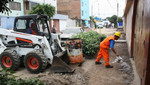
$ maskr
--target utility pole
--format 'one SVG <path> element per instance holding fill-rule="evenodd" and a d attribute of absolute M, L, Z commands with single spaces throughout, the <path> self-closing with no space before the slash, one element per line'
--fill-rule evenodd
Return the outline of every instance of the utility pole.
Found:
<path fill-rule="evenodd" d="M 99 0 L 98 2 L 98 15 L 100 21 L 100 9 Z M 99 28 L 99 33 L 101 33 L 101 28 Z"/>
<path fill-rule="evenodd" d="M 91 16 L 93 16 L 93 1 L 90 2 L 92 2 L 91 5 Z"/>
<path fill-rule="evenodd" d="M 100 10 L 99 6 L 100 8 L 99 1 L 100 0 L 97 0 L 97 6 L 98 4 L 97 8 L 98 12 L 97 13 L 97 17 L 100 18 Z"/>
<path fill-rule="evenodd" d="M 100 11 L 99 6 L 100 6 L 98 1 L 98 16 L 100 19 Z"/>
<path fill-rule="evenodd" d="M 45 0 L 43 0 L 43 4 L 45 4 Z"/>
<path fill-rule="evenodd" d="M 119 3 L 117 3 L 117 29 L 118 27 L 118 17 L 119 7 Z"/>
<path fill-rule="evenodd" d="M 95 1 L 91 0 L 91 17 L 94 17 L 93 16 L 93 2 Z M 93 20 L 93 18 L 92 18 L 91 23 L 92 24 L 90 24 L 93 29 L 93 23 L 94 25 Z"/>

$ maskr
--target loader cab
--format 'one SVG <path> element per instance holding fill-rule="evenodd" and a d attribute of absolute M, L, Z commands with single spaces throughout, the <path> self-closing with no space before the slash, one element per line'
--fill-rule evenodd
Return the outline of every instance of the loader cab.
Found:
<path fill-rule="evenodd" d="M 44 15 L 28 15 L 24 16 L 20 16 L 15 18 L 14 29 L 14 31 L 26 33 L 36 35 L 42 36 L 46 36 L 48 40 L 50 39 L 51 35 L 50 34 L 49 27 L 47 22 L 48 20 L 48 16 Z"/>

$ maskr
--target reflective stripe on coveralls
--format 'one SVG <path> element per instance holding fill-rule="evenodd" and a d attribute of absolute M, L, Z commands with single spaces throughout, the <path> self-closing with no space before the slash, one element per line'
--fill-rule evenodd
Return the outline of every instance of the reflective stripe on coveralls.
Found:
<path fill-rule="evenodd" d="M 108 51 L 110 44 L 109 40 L 110 41 L 111 40 L 115 40 L 115 37 L 114 36 L 110 36 L 108 37 L 100 43 L 100 48 L 99 53 L 97 57 L 96 62 L 99 62 L 102 57 L 102 55 L 105 61 L 105 66 L 108 66 L 109 64 L 109 55 Z"/>

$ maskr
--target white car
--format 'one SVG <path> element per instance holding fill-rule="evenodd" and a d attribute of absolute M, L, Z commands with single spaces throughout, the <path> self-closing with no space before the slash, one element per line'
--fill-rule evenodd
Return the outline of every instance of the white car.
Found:
<path fill-rule="evenodd" d="M 85 32 L 83 31 L 85 30 L 80 27 L 69 27 L 64 30 L 62 30 L 60 35 L 61 41 L 62 46 L 64 46 L 66 42 L 66 40 L 72 38 L 73 35 L 77 35 L 79 33 Z"/>
<path fill-rule="evenodd" d="M 103 25 L 102 24 L 98 24 L 99 29 L 100 28 L 103 28 Z"/>

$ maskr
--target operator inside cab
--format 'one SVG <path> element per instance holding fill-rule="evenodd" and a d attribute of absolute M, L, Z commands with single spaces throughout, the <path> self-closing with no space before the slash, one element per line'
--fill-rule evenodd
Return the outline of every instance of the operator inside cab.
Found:
<path fill-rule="evenodd" d="M 30 24 L 29 29 L 27 29 L 27 33 L 35 35 L 37 35 L 36 27 L 35 23 L 31 23 L 33 24 Z"/>

